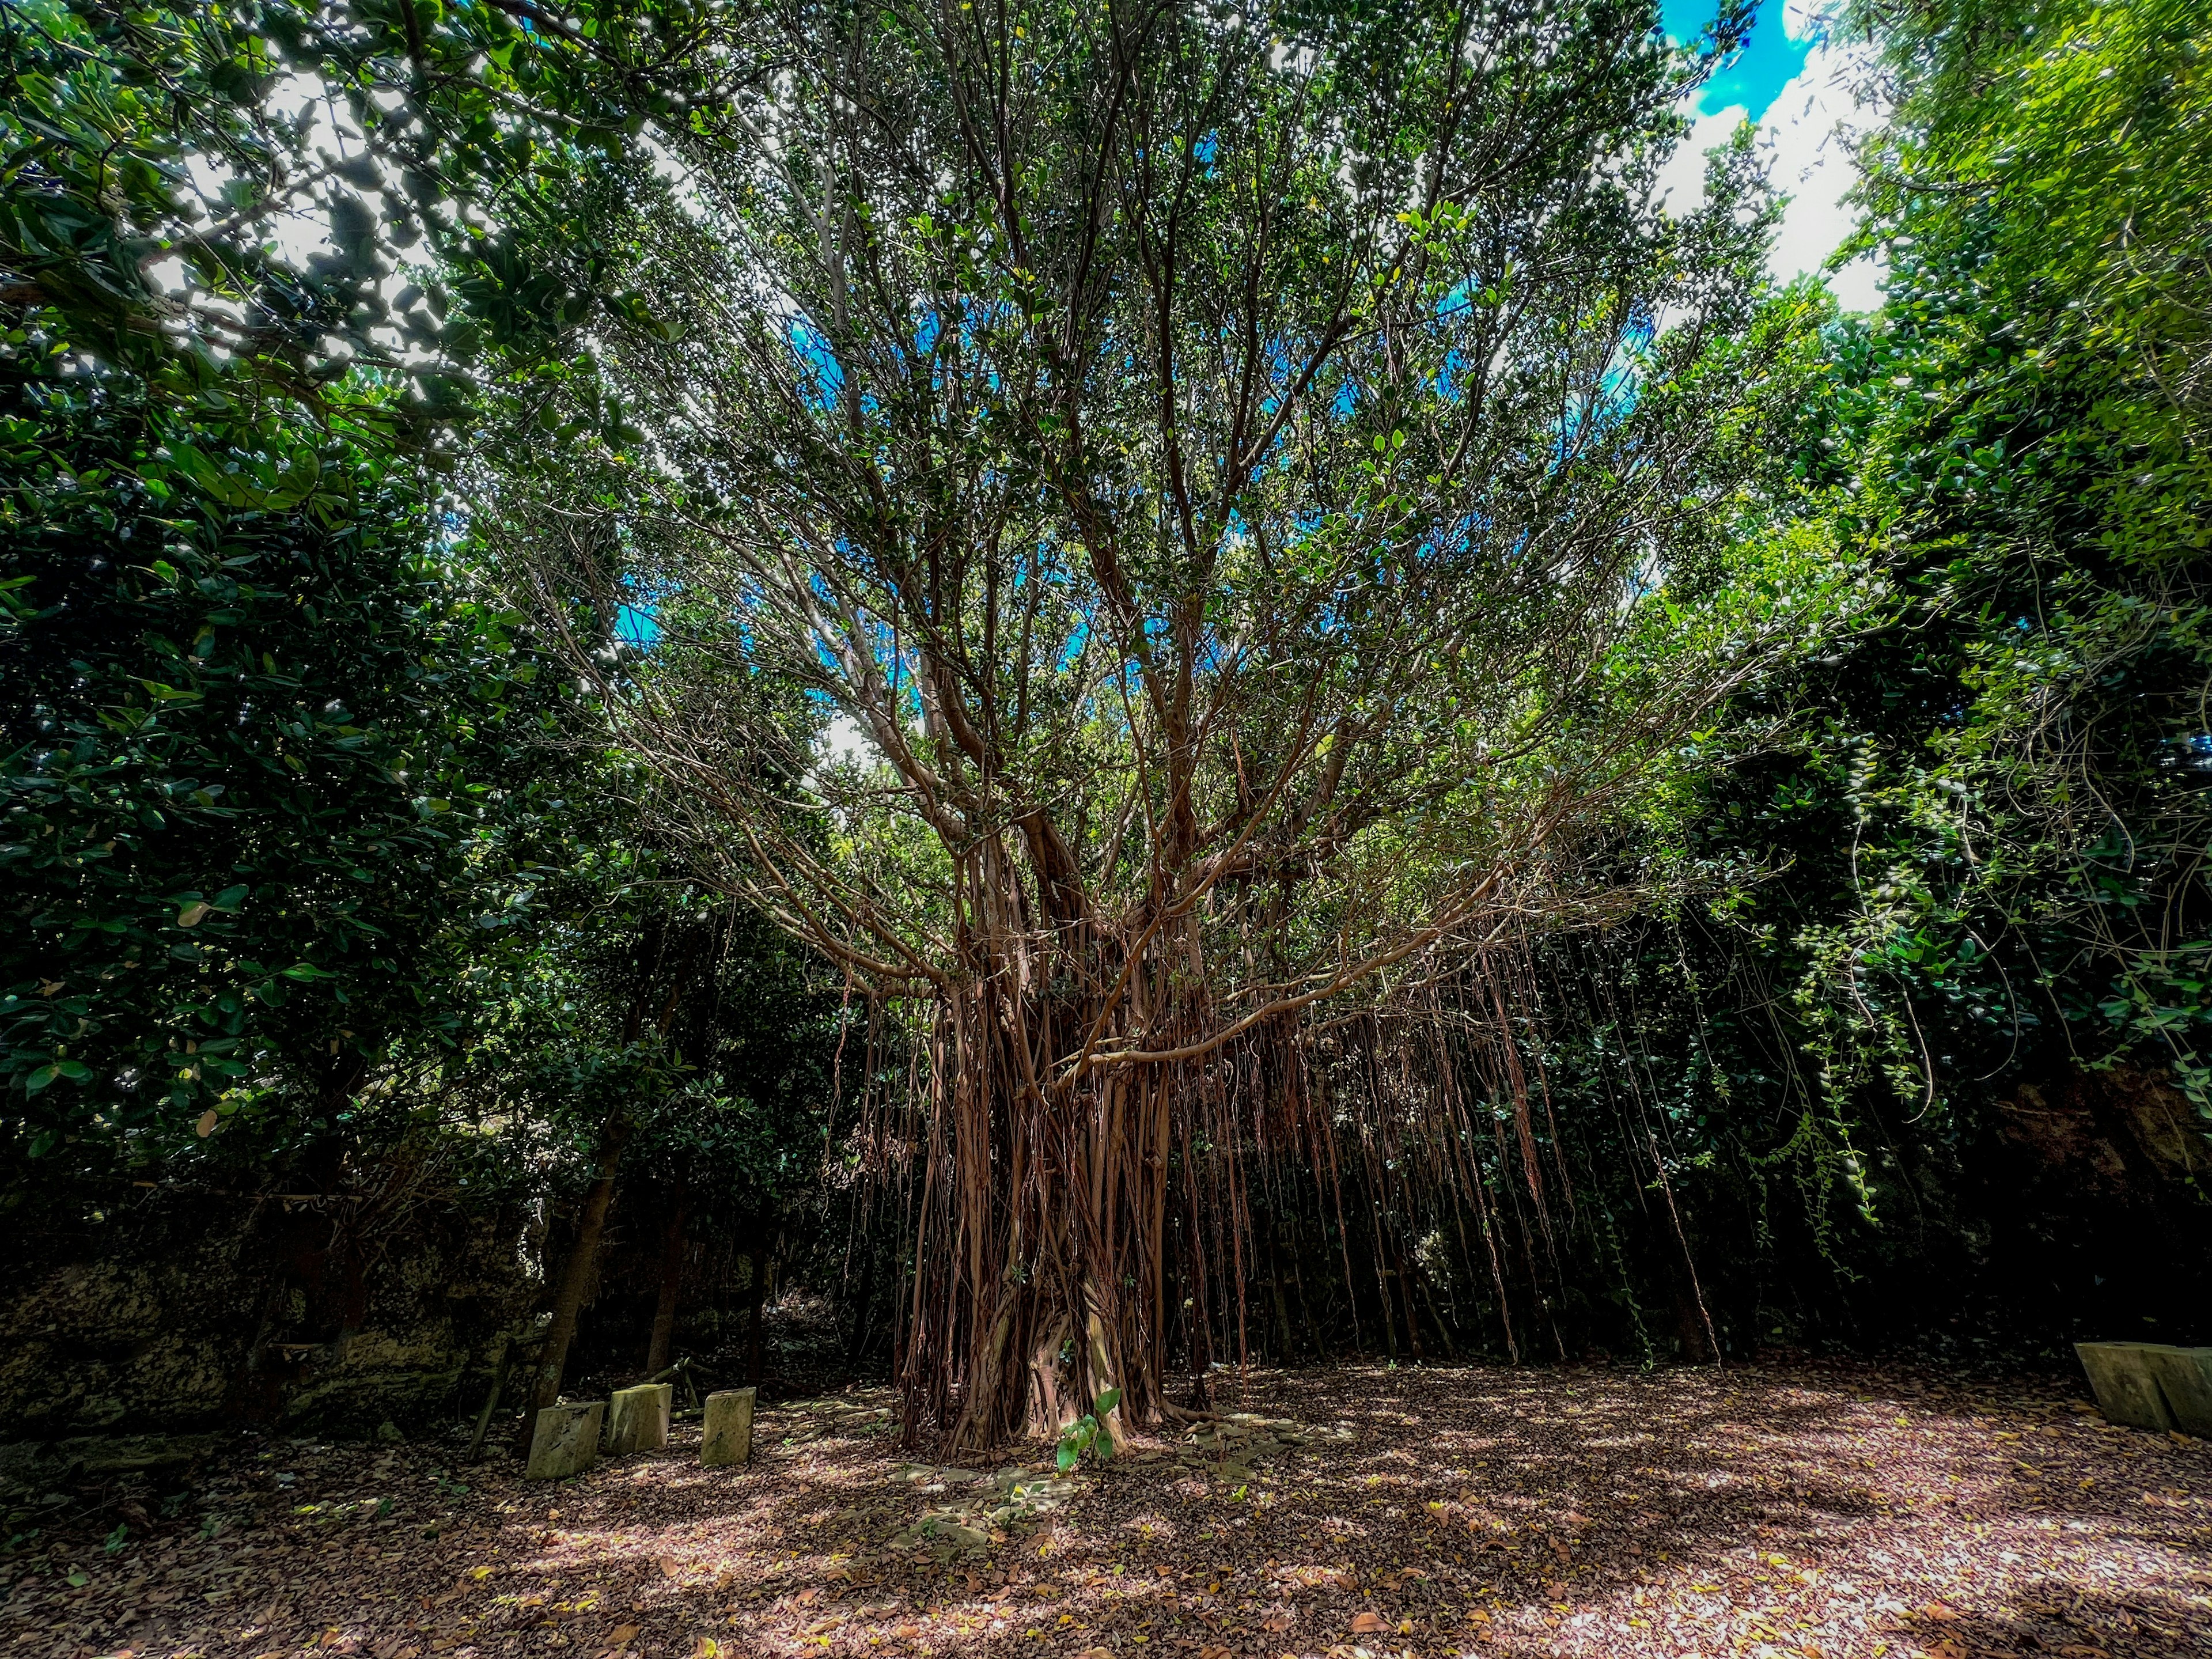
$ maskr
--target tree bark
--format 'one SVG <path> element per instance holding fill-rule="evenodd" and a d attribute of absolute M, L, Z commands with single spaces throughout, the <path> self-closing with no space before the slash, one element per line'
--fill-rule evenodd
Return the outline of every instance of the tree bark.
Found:
<path fill-rule="evenodd" d="M 1187 1200 L 1185 1264 L 1190 1284 L 1189 1313 L 1186 1331 L 1187 1361 L 1190 1383 L 1190 1409 L 1202 1412 L 1212 1409 L 1206 1384 L 1212 1364 L 1211 1324 L 1206 1284 L 1206 1258 L 1200 1241 L 1195 1185 L 1186 1180 Z M 1188 1140 L 1184 1143 L 1185 1170 L 1190 1166 Z"/>
<path fill-rule="evenodd" d="M 1410 1269 L 1403 1246 L 1394 1230 L 1389 1238 L 1390 1257 L 1406 1326 L 1411 1358 L 1417 1363 L 1425 1359 L 1425 1354 L 1419 1328 Z"/>
<path fill-rule="evenodd" d="M 576 1238 L 567 1258 L 553 1304 L 553 1317 L 538 1365 L 532 1405 L 532 1415 L 559 1402 L 568 1349 L 575 1334 L 580 1313 L 595 1268 L 607 1213 L 614 1193 L 619 1158 L 633 1129 L 626 1116 L 618 1111 L 610 1117 L 601 1133 L 596 1176 L 585 1200 Z"/>
<path fill-rule="evenodd" d="M 667 1365 L 678 1309 L 684 1259 L 689 1176 L 679 1175 L 675 1184 L 665 1232 L 659 1276 L 658 1299 L 644 1367 L 648 1375 L 657 1373 Z"/>

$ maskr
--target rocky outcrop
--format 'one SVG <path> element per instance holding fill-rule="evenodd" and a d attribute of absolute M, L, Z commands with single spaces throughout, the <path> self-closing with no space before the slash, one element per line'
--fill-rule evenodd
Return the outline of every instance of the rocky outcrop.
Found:
<path fill-rule="evenodd" d="M 465 1414 L 479 1402 L 502 1337 L 528 1324 L 540 1294 L 526 1216 L 507 1209 L 478 1212 L 416 1196 L 398 1212 L 362 1219 L 377 1194 L 213 1194 L 140 1189 L 77 1220 L 19 1230 L 0 1302 L 0 1405 L 14 1439 L 41 1443 L 191 1432 L 247 1422 L 346 1436 L 413 1430 Z"/>

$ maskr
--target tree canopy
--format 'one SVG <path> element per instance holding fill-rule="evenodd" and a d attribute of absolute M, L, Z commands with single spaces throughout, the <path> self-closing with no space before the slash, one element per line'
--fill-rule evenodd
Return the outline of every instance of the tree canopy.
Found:
<path fill-rule="evenodd" d="M 979 1446 L 1092 1413 L 1109 1443 L 1245 1332 L 1247 1286 L 1310 1262 L 1388 1341 L 1656 1342 L 1645 1305 L 1668 1303 L 1681 1352 L 1864 1319 L 1869 1278 L 1984 1249 L 2012 1108 L 2064 1087 L 2114 1122 L 2164 1122 L 2128 1180 L 2196 1192 L 2208 1093 L 2207 201 L 2212 174 L 2202 22 L 2180 0 L 1870 3 L 1831 21 L 1870 47 L 1856 251 L 1881 255 L 1884 298 L 1864 314 L 1765 270 L 1781 204 L 1748 126 L 1711 153 L 1694 210 L 1661 193 L 1692 94 L 1765 24 L 1744 3 L 1676 44 L 1642 2 L 1120 0 L 817 7 L 720 0 L 158 5 L 0 0 L 0 691 L 7 1165 L 22 1191 L 170 1176 L 228 1157 L 325 1169 L 441 1133 L 575 1201 L 577 1249 L 546 1285 L 571 1334 L 618 1179 L 747 1219 L 827 1199 L 902 1215 L 897 1358 L 909 1422 Z M 2195 1197 L 2148 1206 L 2163 1249 L 2202 1232 Z"/>

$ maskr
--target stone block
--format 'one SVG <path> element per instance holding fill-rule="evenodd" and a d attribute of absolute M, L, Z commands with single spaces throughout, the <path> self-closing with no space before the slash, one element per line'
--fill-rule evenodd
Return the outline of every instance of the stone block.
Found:
<path fill-rule="evenodd" d="M 750 1387 L 708 1394 L 704 1403 L 704 1423 L 701 1456 L 703 1466 L 714 1467 L 749 1463 L 752 1421 L 757 1390 Z"/>
<path fill-rule="evenodd" d="M 672 1383 L 648 1383 L 615 1391 L 611 1397 L 605 1426 L 605 1449 L 611 1455 L 665 1449 L 667 1443 L 672 1401 Z"/>
<path fill-rule="evenodd" d="M 2145 1364 L 2166 1404 L 2176 1428 L 2185 1434 L 2212 1439 L 2212 1347 L 2185 1347 L 2146 1344 Z"/>
<path fill-rule="evenodd" d="M 563 1479 L 587 1469 L 597 1459 L 606 1406 L 603 1401 L 582 1404 L 558 1405 L 539 1411 L 536 1420 L 525 1478 L 538 1480 Z"/>
<path fill-rule="evenodd" d="M 2094 1391 L 2100 1411 L 2111 1422 L 2153 1430 L 2176 1431 L 2212 1438 L 2212 1348 L 2185 1348 L 2160 1344 L 2118 1342 L 2076 1344 L 2076 1351 Z"/>

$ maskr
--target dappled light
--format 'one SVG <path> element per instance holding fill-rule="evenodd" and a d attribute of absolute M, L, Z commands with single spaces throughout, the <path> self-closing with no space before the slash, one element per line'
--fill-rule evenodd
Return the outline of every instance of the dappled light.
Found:
<path fill-rule="evenodd" d="M 70 1632 L 83 1646 L 146 1654 L 317 1650 L 379 1656 L 1018 1654 L 1440 1655 L 1966 1655 L 2000 1651 L 2182 1656 L 2212 1642 L 2202 1548 L 2212 1458 L 2203 1443 L 2112 1428 L 2063 1379 L 1781 1360 L 1713 1370 L 1345 1366 L 1218 1379 L 1224 1419 L 1184 1436 L 1135 1436 L 1121 1458 L 1062 1481 L 1032 1464 L 1036 1484 L 1067 1489 L 1048 1511 L 975 1511 L 978 1529 L 916 1528 L 1005 1467 L 915 1465 L 896 1447 L 890 1395 L 864 1389 L 763 1411 L 750 1468 L 700 1470 L 695 1431 L 553 1488 L 520 1481 L 512 1461 L 434 1474 L 434 1447 L 383 1451 L 291 1441 L 228 1451 L 191 1498 L 207 1535 L 134 1565 L 81 1553 L 82 1586 L 12 1602 L 0 1632 Z"/>
<path fill-rule="evenodd" d="M 2181 1659 L 2212 1644 L 2212 35 L 2203 0 L 0 0 L 0 1659 Z"/>

